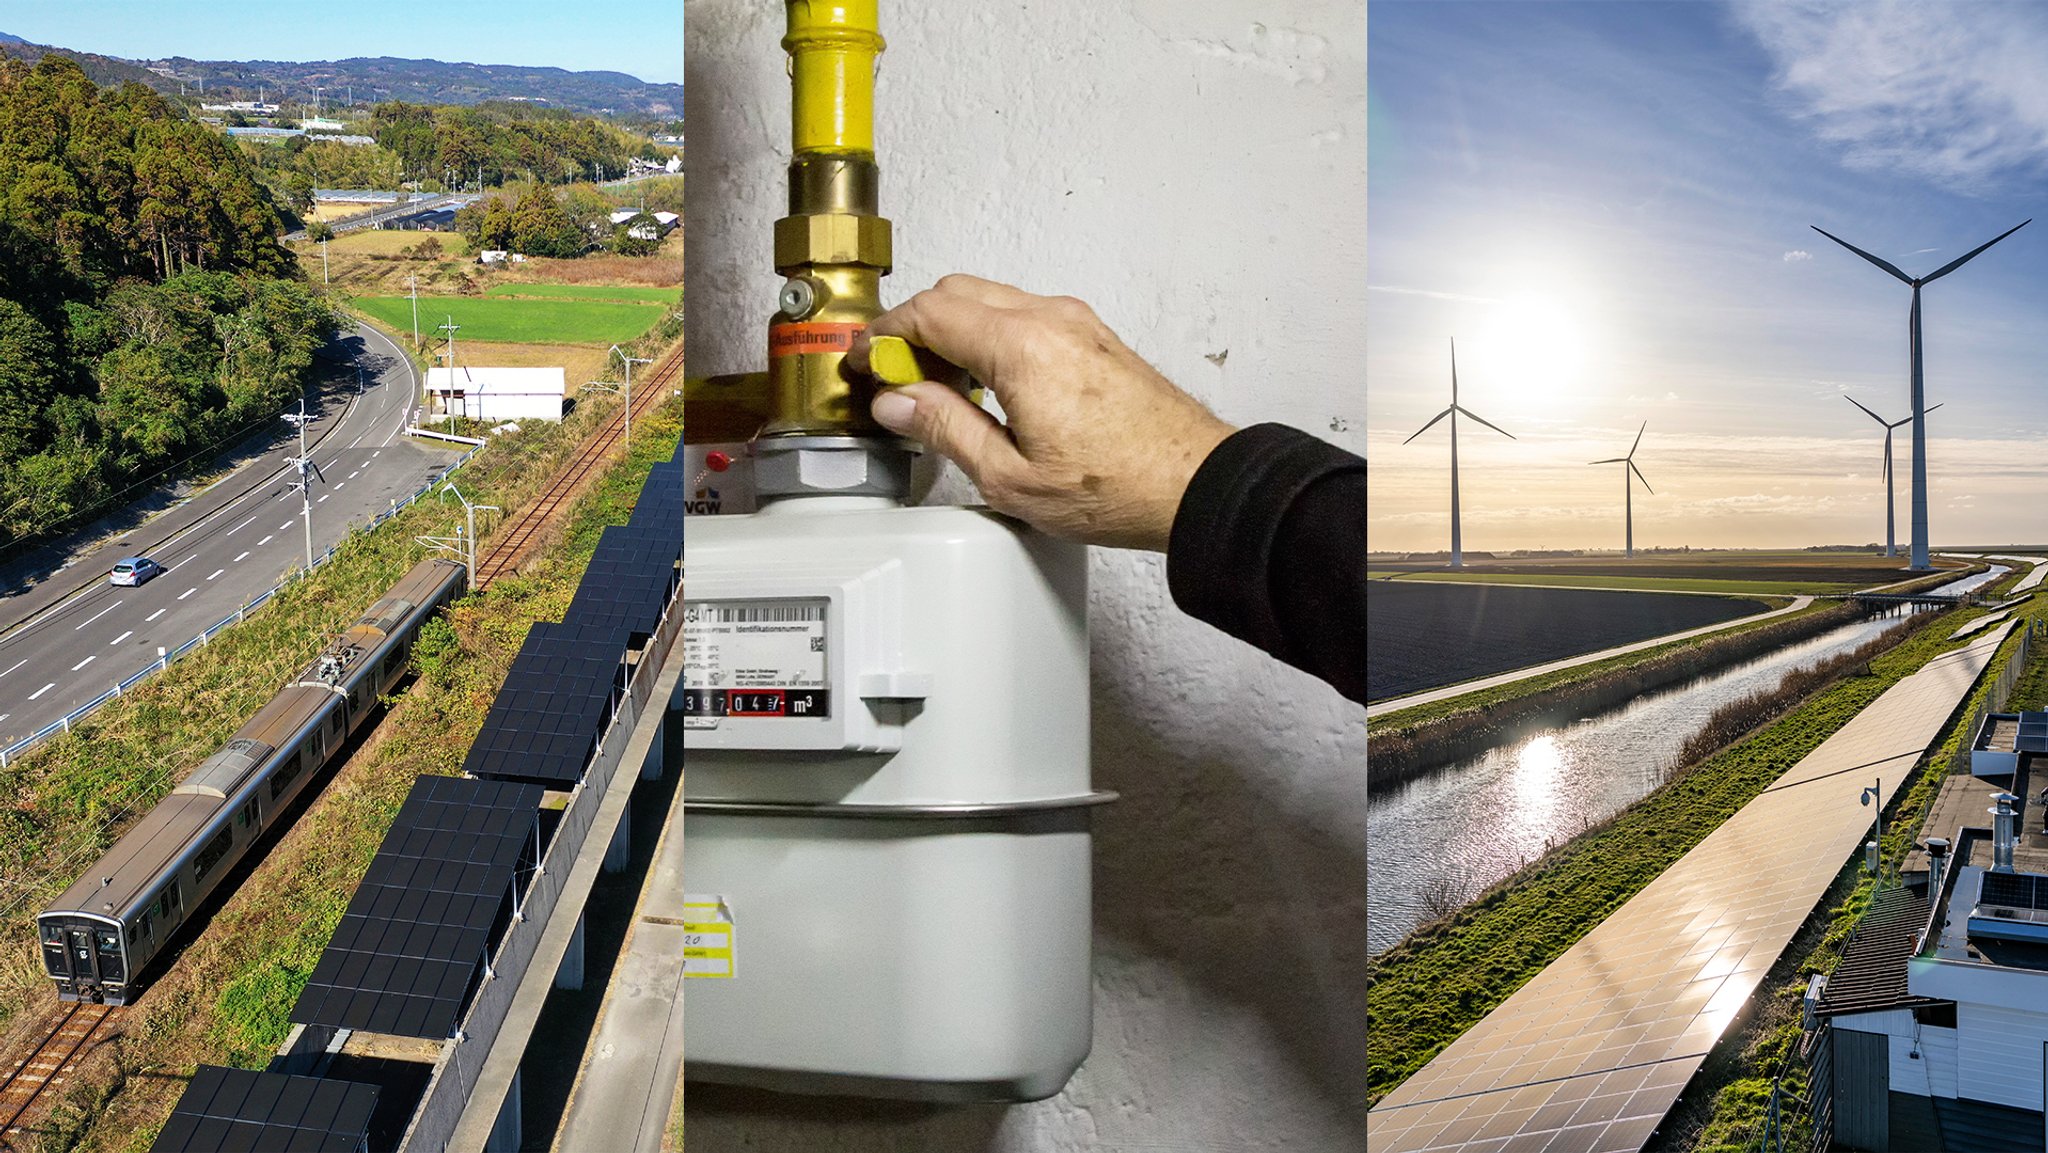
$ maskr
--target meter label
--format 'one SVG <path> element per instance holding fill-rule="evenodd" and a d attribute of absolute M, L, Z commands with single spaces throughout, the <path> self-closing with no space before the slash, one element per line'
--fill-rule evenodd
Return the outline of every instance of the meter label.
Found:
<path fill-rule="evenodd" d="M 685 894 L 683 899 L 684 973 L 685 978 L 730 978 L 736 976 L 736 926 L 728 904 L 722 895 Z"/>
<path fill-rule="evenodd" d="M 769 718 L 818 719 L 830 716 L 830 695 L 827 671 L 827 602 L 826 598 L 685 602 L 683 708 L 686 728 L 715 728 L 722 718 Z"/>

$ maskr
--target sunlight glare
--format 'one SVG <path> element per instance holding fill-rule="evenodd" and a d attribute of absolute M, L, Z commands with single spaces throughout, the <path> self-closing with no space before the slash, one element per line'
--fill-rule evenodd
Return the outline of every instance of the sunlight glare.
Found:
<path fill-rule="evenodd" d="M 1480 348 L 1504 382 L 1511 380 L 1515 391 L 1532 399 L 1552 400 L 1562 397 L 1582 384 L 1587 364 L 1586 336 L 1579 309 L 1563 296 L 1555 293 L 1522 293 L 1508 297 L 1492 311 Z"/>

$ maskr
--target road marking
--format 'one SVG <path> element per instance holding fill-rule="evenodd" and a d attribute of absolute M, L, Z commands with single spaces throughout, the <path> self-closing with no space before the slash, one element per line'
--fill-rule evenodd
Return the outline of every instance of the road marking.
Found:
<path fill-rule="evenodd" d="M 357 447 L 367 434 L 358 435 L 356 439 L 349 444 L 348 448 L 353 449 Z"/>
<path fill-rule="evenodd" d="M 338 490 L 346 485 L 346 481 L 342 481 L 344 482 L 339 482 L 335 485 L 335 489 Z"/>
<path fill-rule="evenodd" d="M 167 609 L 161 608 L 146 618 L 146 623 L 152 622 L 165 613 Z"/>
<path fill-rule="evenodd" d="M 176 599 L 181 601 L 197 592 L 196 587 L 188 589 L 185 593 L 179 595 Z"/>
<path fill-rule="evenodd" d="M 108 647 L 112 647 L 116 646 L 133 634 L 132 630 L 125 631 L 110 642 Z"/>
<path fill-rule="evenodd" d="M 247 557 L 250 553 L 249 551 L 245 551 L 239 555 L 230 563 L 238 563 Z"/>
<path fill-rule="evenodd" d="M 323 496 L 317 499 L 314 503 L 321 503 L 325 501 L 332 494 L 323 494 Z"/>
<path fill-rule="evenodd" d="M 353 480 L 358 474 L 362 470 L 358 470 L 355 472 L 350 473 L 347 479 Z"/>
<path fill-rule="evenodd" d="M 4 672 L 0 672 L 0 678 L 21 667 L 26 663 L 25 658 L 9 668 Z"/>
<path fill-rule="evenodd" d="M 290 520 L 279 526 L 279 532 L 287 530 L 291 527 L 292 522 Z"/>
<path fill-rule="evenodd" d="M 46 693 L 50 689 L 55 687 L 54 682 L 44 686 L 28 697 L 31 701 L 35 700 Z"/>
<path fill-rule="evenodd" d="M 257 547 L 260 547 L 272 540 L 275 534 L 267 535 L 257 542 Z"/>
<path fill-rule="evenodd" d="M 256 517 L 252 516 L 251 517 L 231 528 L 224 535 L 232 535 L 241 528 L 253 522 Z"/>
<path fill-rule="evenodd" d="M 74 626 L 75 632 L 96 621 L 122 604 L 123 600 L 117 600 L 112 604 L 103 609 L 92 617 L 78 625 Z"/>
<path fill-rule="evenodd" d="M 166 574 L 173 571 L 192 560 L 196 559 L 196 553 L 185 558 L 169 568 L 165 570 Z"/>
<path fill-rule="evenodd" d="M 373 451 L 370 455 L 372 459 L 381 454 L 381 449 Z"/>
<path fill-rule="evenodd" d="M 281 502 L 288 498 L 291 493 L 291 489 L 287 488 L 285 491 L 281 492 L 278 501 Z"/>
<path fill-rule="evenodd" d="M 210 581 L 216 578 L 224 573 L 225 569 L 218 569 L 206 579 Z"/>
<path fill-rule="evenodd" d="M 89 656 L 84 660 L 73 666 L 71 671 L 79 671 L 96 659 L 96 655 Z"/>

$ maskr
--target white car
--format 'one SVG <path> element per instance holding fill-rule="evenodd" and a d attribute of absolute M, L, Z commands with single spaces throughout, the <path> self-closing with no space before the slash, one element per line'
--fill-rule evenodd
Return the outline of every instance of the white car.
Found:
<path fill-rule="evenodd" d="M 109 576 L 110 584 L 118 586 L 139 586 L 165 571 L 157 562 L 145 557 L 136 557 L 121 560 L 114 565 Z"/>

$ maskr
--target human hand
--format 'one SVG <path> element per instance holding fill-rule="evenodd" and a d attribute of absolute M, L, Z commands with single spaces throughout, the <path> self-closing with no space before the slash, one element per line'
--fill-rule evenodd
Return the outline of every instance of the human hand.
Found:
<path fill-rule="evenodd" d="M 1199 465 L 1234 429 L 1165 378 L 1132 351 L 1079 299 L 1033 295 L 1008 285 L 954 274 L 874 320 L 848 353 L 851 368 L 867 372 L 868 334 L 900 336 L 958 365 L 995 394 L 1008 418 L 1007 427 L 943 382 L 925 382 L 877 391 L 871 410 L 877 423 L 939 451 L 959 465 L 994 510 L 1019 517 L 1042 531 L 1094 544 L 1164 551 L 1183 492 Z"/>

